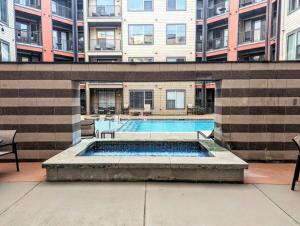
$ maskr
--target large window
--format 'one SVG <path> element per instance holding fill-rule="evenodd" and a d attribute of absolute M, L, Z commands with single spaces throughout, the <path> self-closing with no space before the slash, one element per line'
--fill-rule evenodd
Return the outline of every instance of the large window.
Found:
<path fill-rule="evenodd" d="M 184 24 L 170 24 L 168 25 L 167 26 L 167 43 L 168 45 L 172 45 L 185 44 L 186 42 L 186 25 Z"/>
<path fill-rule="evenodd" d="M 151 0 L 128 0 L 128 11 L 152 11 L 153 9 L 153 1 Z"/>
<path fill-rule="evenodd" d="M 168 110 L 177 109 L 184 109 L 185 107 L 185 91 L 183 90 L 168 90 L 167 93 L 167 106 L 166 106 Z"/>
<path fill-rule="evenodd" d="M 129 95 L 130 97 L 130 108 L 139 109 L 144 109 L 144 107 L 147 103 L 148 104 L 153 108 L 153 91 L 151 90 L 133 90 L 135 91 L 130 91 Z"/>
<path fill-rule="evenodd" d="M 300 0 L 289 0 L 289 12 L 293 11 L 300 7 Z"/>
<path fill-rule="evenodd" d="M 169 11 L 186 10 L 186 0 L 167 0 L 167 10 Z"/>
<path fill-rule="evenodd" d="M 0 21 L 6 23 L 7 23 L 7 0 L 0 0 Z"/>
<path fill-rule="evenodd" d="M 186 60 L 186 58 L 184 57 L 167 57 L 166 60 L 168 62 L 185 62 Z"/>
<path fill-rule="evenodd" d="M 4 62 L 9 61 L 10 57 L 9 56 L 9 44 L 4 42 L 1 42 L 0 40 L 0 62 Z"/>
<path fill-rule="evenodd" d="M 153 57 L 129 57 L 128 60 L 130 62 L 134 62 L 138 63 L 145 62 L 152 62 L 154 61 Z"/>
<path fill-rule="evenodd" d="M 287 56 L 288 60 L 293 60 L 300 59 L 300 31 L 298 31 L 294 33 L 289 35 L 288 38 L 287 43 Z"/>
<path fill-rule="evenodd" d="M 129 25 L 129 44 L 132 45 L 149 45 L 153 44 L 153 25 Z"/>

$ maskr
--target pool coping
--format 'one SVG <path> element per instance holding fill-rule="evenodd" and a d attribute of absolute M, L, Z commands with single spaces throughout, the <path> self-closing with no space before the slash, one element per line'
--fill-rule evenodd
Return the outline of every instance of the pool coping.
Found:
<path fill-rule="evenodd" d="M 91 139 L 83 140 L 81 142 L 69 148 L 46 161 L 41 166 L 47 170 L 47 180 L 53 181 L 94 180 L 108 181 L 113 180 L 138 181 L 143 180 L 143 177 L 136 177 L 137 174 L 143 172 L 147 175 L 145 179 L 159 180 L 163 178 L 166 180 L 182 180 L 186 179 L 192 181 L 218 181 L 243 182 L 243 170 L 248 168 L 248 164 L 226 149 L 214 143 L 214 140 L 199 140 L 200 144 L 204 146 L 214 157 L 168 157 L 136 156 L 76 156 L 81 152 L 89 145 L 96 141 L 129 141 L 129 139 L 110 139 L 102 140 L 95 138 Z M 104 173 L 114 175 L 105 175 L 99 179 L 97 176 Z M 152 141 L 166 141 L 161 139 L 152 139 Z M 177 173 L 186 175 L 187 176 L 178 177 Z M 155 176 L 148 176 L 156 170 Z M 142 141 L 137 139 L 130 139 L 130 141 Z M 167 141 L 179 141 L 174 139 L 168 139 Z M 183 142 L 193 141 L 191 140 L 180 140 Z M 199 173 L 202 175 L 199 180 Z M 163 174 L 169 176 L 160 176 Z"/>

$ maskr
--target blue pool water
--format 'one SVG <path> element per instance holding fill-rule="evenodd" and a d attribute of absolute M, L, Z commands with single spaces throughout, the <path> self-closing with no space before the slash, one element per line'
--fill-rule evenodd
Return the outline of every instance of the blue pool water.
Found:
<path fill-rule="evenodd" d="M 79 156 L 157 156 L 180 157 L 213 157 L 207 150 L 204 150 L 198 142 L 194 142 L 158 141 L 110 141 L 93 142 L 85 151 L 83 151 Z"/>
<path fill-rule="evenodd" d="M 207 130 L 213 130 L 214 126 L 214 120 L 129 120 L 127 121 L 112 122 L 104 121 L 96 121 L 96 127 L 99 131 L 108 130 L 113 130 L 121 132 L 193 132 Z"/>

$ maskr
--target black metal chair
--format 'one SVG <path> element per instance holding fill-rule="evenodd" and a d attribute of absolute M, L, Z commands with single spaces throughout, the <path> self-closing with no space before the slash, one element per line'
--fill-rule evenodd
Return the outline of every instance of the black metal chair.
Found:
<path fill-rule="evenodd" d="M 18 172 L 19 170 L 19 162 L 17 152 L 17 143 L 15 142 L 15 138 L 17 131 L 15 130 L 0 130 L 0 156 L 3 156 L 9 154 L 14 154 L 15 156 L 16 166 Z"/>
<path fill-rule="evenodd" d="M 296 181 L 300 180 L 299 179 L 300 163 L 300 137 L 298 134 L 296 137 L 292 139 L 294 143 L 295 143 L 297 147 L 299 152 L 298 153 L 297 161 L 294 173 L 294 177 L 293 178 L 291 190 L 294 190 L 295 188 Z"/>

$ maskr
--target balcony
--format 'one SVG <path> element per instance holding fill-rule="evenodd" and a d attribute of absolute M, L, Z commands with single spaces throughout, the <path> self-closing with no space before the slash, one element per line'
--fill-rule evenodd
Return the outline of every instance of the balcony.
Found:
<path fill-rule="evenodd" d="M 41 45 L 41 32 L 39 31 L 32 31 L 30 32 L 26 30 L 17 30 L 16 41 L 18 43 L 30 45 Z"/>
<path fill-rule="evenodd" d="M 218 3 L 212 6 L 208 7 L 208 16 L 209 18 L 212 17 L 224 14 L 229 11 L 228 3 L 227 1 L 223 1 L 223 2 Z"/>
<path fill-rule="evenodd" d="M 117 39 L 111 39 L 102 38 L 98 39 L 91 39 L 90 42 L 89 50 L 92 51 L 102 51 L 106 52 L 110 51 L 114 52 L 115 51 L 121 51 L 121 40 Z"/>
<path fill-rule="evenodd" d="M 114 5 L 91 5 L 89 6 L 88 15 L 90 17 L 120 17 L 121 15 L 121 11 L 120 6 Z"/>
<path fill-rule="evenodd" d="M 78 10 L 77 13 L 77 20 L 82 21 L 83 21 L 83 10 Z"/>
<path fill-rule="evenodd" d="M 208 39 L 207 44 L 207 50 L 209 51 L 221 49 L 226 48 L 228 44 L 227 42 L 228 38 L 227 35 L 225 38 L 225 36 L 223 37 L 211 39 Z"/>
<path fill-rule="evenodd" d="M 60 40 L 56 38 L 53 38 L 53 49 L 57 50 L 66 51 L 73 51 L 73 41 L 71 40 Z"/>
<path fill-rule="evenodd" d="M 15 4 L 21 5 L 27 7 L 38 9 L 41 9 L 41 5 L 40 0 L 15 0 Z"/>
<path fill-rule="evenodd" d="M 251 43 L 260 42 L 265 40 L 265 30 L 261 28 L 262 29 L 255 29 L 247 31 L 243 31 L 239 33 L 239 44 L 246 44 Z"/>
<path fill-rule="evenodd" d="M 265 0 L 240 0 L 240 8 L 250 5 L 263 2 L 267 1 Z"/>
<path fill-rule="evenodd" d="M 52 1 L 52 13 L 58 16 L 64 17 L 65 18 L 72 19 L 72 11 L 71 7 L 68 7 L 55 2 L 56 1 Z"/>
<path fill-rule="evenodd" d="M 202 52 L 202 45 L 203 45 L 202 41 L 197 41 L 196 44 L 196 52 Z"/>

